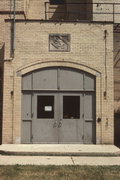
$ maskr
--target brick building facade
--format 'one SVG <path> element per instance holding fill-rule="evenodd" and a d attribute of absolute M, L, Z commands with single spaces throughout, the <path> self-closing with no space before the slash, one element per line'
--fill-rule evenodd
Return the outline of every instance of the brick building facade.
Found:
<path fill-rule="evenodd" d="M 0 45 L 1 77 L 4 72 L 4 80 L 0 79 L 5 83 L 0 83 L 3 87 L 3 98 L 1 90 L 1 103 L 3 101 L 3 114 L 1 117 L 1 122 L 0 127 L 2 131 L 1 135 L 2 143 L 19 143 L 68 143 L 97 144 L 114 144 L 114 76 L 113 69 L 114 65 L 113 52 L 116 52 L 115 57 L 117 63 L 119 63 L 119 44 L 118 39 L 119 34 L 120 6 L 119 1 L 115 0 L 110 0 L 107 4 L 98 0 L 99 1 L 86 0 L 86 2 L 68 0 L 64 1 L 28 0 L 18 0 L 14 1 L 6 0 L 0 2 Z M 119 108 L 119 86 L 116 94 L 115 89 L 115 99 L 117 103 L 116 112 Z M 115 83 L 119 84 L 119 80 L 115 80 Z M 117 71 L 119 77 L 119 70 Z"/>

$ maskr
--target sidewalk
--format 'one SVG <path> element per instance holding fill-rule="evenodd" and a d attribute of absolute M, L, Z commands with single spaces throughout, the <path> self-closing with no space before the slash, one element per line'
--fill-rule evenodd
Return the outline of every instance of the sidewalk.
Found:
<path fill-rule="evenodd" d="M 79 157 L 71 156 L 6 156 L 0 155 L 0 165 L 17 165 L 15 164 L 22 165 L 83 165 L 100 166 L 108 166 L 119 165 L 120 167 L 120 157 L 91 157 L 77 156 Z"/>
<path fill-rule="evenodd" d="M 61 144 L 53 145 L 45 145 L 40 145 L 36 144 L 32 145 L 25 145 L 21 144 L 17 145 L 9 144 L 11 145 L 1 145 L 0 148 L 0 154 L 1 152 L 0 159 L 0 165 L 17 165 L 15 164 L 24 165 L 96 165 L 103 165 L 108 166 L 119 165 L 120 167 L 120 149 L 113 145 L 65 145 Z M 22 155 L 24 154 L 25 156 Z"/>

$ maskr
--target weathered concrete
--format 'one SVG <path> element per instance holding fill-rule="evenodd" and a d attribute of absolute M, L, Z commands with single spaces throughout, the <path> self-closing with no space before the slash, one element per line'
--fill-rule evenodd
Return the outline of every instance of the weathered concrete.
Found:
<path fill-rule="evenodd" d="M 115 165 L 120 165 L 120 149 L 115 146 L 111 145 L 88 145 L 68 144 L 59 144 L 55 145 L 51 144 L 36 144 L 32 145 L 22 144 L 14 145 L 16 144 L 4 144 L 0 146 L 0 150 L 1 154 L 6 154 L 6 155 L 0 155 L 0 165 L 17 165 L 15 164 L 24 165 L 94 165 L 92 166 L 100 165 L 104 165 L 108 166 Z M 23 156 L 24 153 L 27 156 Z M 7 155 L 8 154 L 11 154 L 11 156 Z"/>
<path fill-rule="evenodd" d="M 36 155 L 49 156 L 49 155 L 56 156 L 63 156 L 61 155 L 68 156 L 120 156 L 120 149 L 113 145 L 90 145 L 72 144 L 16 144 L 4 144 L 0 146 L 0 154 L 7 155 L 27 155 L 27 156 L 31 155 L 36 156 Z"/>
<path fill-rule="evenodd" d="M 106 165 L 104 166 L 120 165 L 120 157 L 84 157 L 86 156 L 82 157 L 62 156 L 2 156 L 1 154 L 0 159 L 0 165 L 17 165 L 15 164 L 24 165 L 84 165 L 101 166 Z"/>

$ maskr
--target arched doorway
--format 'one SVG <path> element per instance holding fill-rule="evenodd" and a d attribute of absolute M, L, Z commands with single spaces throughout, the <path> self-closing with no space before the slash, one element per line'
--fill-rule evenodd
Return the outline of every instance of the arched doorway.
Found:
<path fill-rule="evenodd" d="M 70 68 L 60 67 L 54 67 L 52 68 L 46 68 L 31 72 L 23 76 L 22 81 L 22 91 L 23 95 L 22 102 L 22 143 L 80 143 L 91 144 L 95 143 L 96 134 L 95 129 L 96 129 L 95 118 L 96 109 L 95 100 L 95 77 L 89 73 L 74 69 Z"/>

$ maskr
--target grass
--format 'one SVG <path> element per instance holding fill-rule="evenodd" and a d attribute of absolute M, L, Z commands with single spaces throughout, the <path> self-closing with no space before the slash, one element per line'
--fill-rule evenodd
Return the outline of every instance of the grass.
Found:
<path fill-rule="evenodd" d="M 120 180 L 120 166 L 31 166 L 33 165 L 26 166 L 17 165 L 13 166 L 0 166 L 0 180 Z"/>

